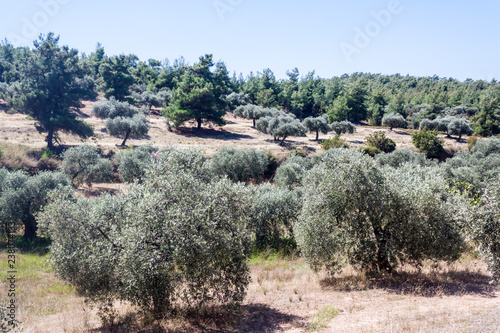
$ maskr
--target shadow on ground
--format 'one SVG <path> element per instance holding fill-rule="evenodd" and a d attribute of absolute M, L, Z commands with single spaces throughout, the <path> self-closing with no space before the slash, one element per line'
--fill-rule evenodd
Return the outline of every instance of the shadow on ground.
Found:
<path fill-rule="evenodd" d="M 285 314 L 264 304 L 251 304 L 242 306 L 237 312 L 232 312 L 216 307 L 205 310 L 203 314 L 186 315 L 187 318 L 176 318 L 165 320 L 163 325 L 156 323 L 146 328 L 138 329 L 132 325 L 123 323 L 112 327 L 92 330 L 92 332 L 99 333 L 129 332 L 152 333 L 162 333 L 167 332 L 171 333 L 194 332 L 226 333 L 241 332 L 265 332 L 269 333 L 282 331 L 283 326 L 293 326 L 299 328 L 305 328 L 304 319 L 296 316 Z"/>
<path fill-rule="evenodd" d="M 186 137 L 190 137 L 207 138 L 221 140 L 233 140 L 250 139 L 254 138 L 252 136 L 241 134 L 236 133 L 228 132 L 222 129 L 218 130 L 211 128 L 203 128 L 199 130 L 195 128 L 179 127 L 173 130 L 176 134 L 181 135 Z"/>
<path fill-rule="evenodd" d="M 495 297 L 495 291 L 499 288 L 495 285 L 490 283 L 491 279 L 488 275 L 475 272 L 459 271 L 452 271 L 448 272 L 433 272 L 429 273 L 413 272 L 401 272 L 391 275 L 387 275 L 370 279 L 357 275 L 342 277 L 332 277 L 324 279 L 320 282 L 323 289 L 349 292 L 355 290 L 382 289 L 392 293 L 406 295 L 412 295 L 425 297 L 448 296 L 479 295 L 486 297 Z"/>

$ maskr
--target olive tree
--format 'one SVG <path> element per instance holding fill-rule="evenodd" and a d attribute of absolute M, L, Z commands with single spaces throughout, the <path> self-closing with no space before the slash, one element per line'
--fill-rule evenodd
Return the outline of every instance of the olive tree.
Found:
<path fill-rule="evenodd" d="M 93 301 L 110 305 L 114 299 L 128 301 L 150 312 L 157 318 L 165 316 L 176 306 L 198 307 L 208 303 L 237 304 L 243 301 L 250 277 L 247 262 L 252 238 L 245 227 L 249 224 L 250 196 L 243 185 L 235 184 L 228 180 L 201 176 L 199 164 L 204 158 L 201 153 L 170 148 L 161 153 L 146 173 L 142 184 L 135 184 L 123 194 L 113 196 L 105 195 L 96 199 L 74 198 L 62 193 L 57 194 L 39 217 L 43 230 L 52 238 L 51 255 L 55 269 L 59 276 L 75 285 L 80 294 Z"/>
<path fill-rule="evenodd" d="M 130 183 L 136 180 L 141 180 L 145 173 L 147 168 L 152 164 L 154 158 L 153 154 L 157 152 L 157 149 L 149 145 L 144 146 L 134 147 L 134 148 L 120 153 L 116 155 L 115 159 L 118 166 L 118 172 L 123 181 Z"/>
<path fill-rule="evenodd" d="M 269 160 L 267 156 L 264 152 L 251 149 L 239 149 L 228 146 L 222 148 L 219 152 L 211 157 L 211 162 L 210 166 L 213 173 L 219 176 L 225 176 L 234 181 L 245 182 L 251 180 L 260 181 L 267 169 L 269 164 Z"/>
<path fill-rule="evenodd" d="M 277 250 L 280 249 L 280 242 L 286 239 L 293 241 L 293 227 L 301 208 L 301 199 L 298 192 L 284 188 L 274 188 L 270 183 L 266 183 L 259 186 L 255 187 L 252 203 L 253 203 L 250 215 L 251 219 L 250 229 L 255 233 L 255 246 L 259 249 L 264 249 L 267 247 L 271 247 Z"/>
<path fill-rule="evenodd" d="M 274 179 L 275 184 L 283 188 L 293 188 L 301 184 L 303 179 L 306 175 L 308 171 L 314 167 L 318 161 L 318 156 L 310 157 L 305 157 L 292 153 L 287 159 L 287 160 L 280 165 L 276 172 Z"/>
<path fill-rule="evenodd" d="M 500 282 L 500 181 L 496 178 L 491 181 L 483 195 L 469 206 L 463 209 L 463 213 L 466 233 L 471 240 L 477 247 L 481 255 L 485 258 L 492 276 L 495 281 Z"/>
<path fill-rule="evenodd" d="M 256 120 L 257 120 L 263 117 L 267 117 L 276 115 L 281 114 L 285 114 L 277 109 L 271 108 L 265 108 L 261 106 L 250 104 L 246 105 L 243 105 L 236 108 L 234 112 L 234 116 L 246 119 L 252 119 L 254 129 L 256 125 Z"/>
<path fill-rule="evenodd" d="M 256 129 L 262 132 L 273 136 L 275 141 L 280 141 L 280 144 L 283 144 L 287 137 L 294 136 L 302 137 L 306 135 L 306 130 L 299 120 L 289 115 L 281 115 L 274 117 L 264 117 L 259 119 L 256 124 Z"/>
<path fill-rule="evenodd" d="M 36 236 L 37 224 L 35 217 L 38 212 L 48 201 L 47 197 L 49 192 L 62 186 L 68 185 L 66 178 L 62 173 L 42 172 L 34 176 L 30 176 L 22 171 L 9 172 L 5 169 L 0 169 L 0 221 L 2 225 L 13 224 L 17 227 L 24 225 L 24 239 L 32 239 Z M 2 233 L 7 231 L 2 229 Z"/>
<path fill-rule="evenodd" d="M 458 137 L 458 142 L 459 140 L 460 142 L 462 135 L 472 135 L 474 131 L 473 130 L 469 121 L 465 119 L 461 118 L 456 118 L 452 120 L 451 120 L 447 127 L 447 132 L 450 136 L 453 135 L 457 135 Z"/>
<path fill-rule="evenodd" d="M 385 165 L 390 166 L 394 168 L 398 168 L 407 163 L 413 164 L 417 164 L 421 166 L 429 166 L 437 164 L 433 160 L 428 160 L 424 154 L 413 151 L 407 148 L 401 148 L 389 153 L 385 153 L 383 152 L 375 156 L 375 159 L 380 165 L 385 166 Z"/>
<path fill-rule="evenodd" d="M 121 102 L 113 98 L 98 102 L 93 105 L 93 112 L 95 116 L 102 119 L 106 119 L 106 127 L 110 135 L 118 137 L 125 137 L 121 145 L 124 146 L 130 135 L 138 136 L 142 136 L 147 134 L 149 130 L 149 126 L 145 115 L 139 112 L 137 108 L 127 102 Z"/>
<path fill-rule="evenodd" d="M 324 266 L 332 273 L 348 264 L 370 271 L 384 271 L 391 272 L 398 263 L 411 262 L 418 263 L 425 259 L 456 259 L 461 253 L 464 242 L 461 236 L 455 214 L 455 204 L 448 190 L 448 184 L 438 169 L 420 168 L 408 164 L 398 169 L 380 169 L 373 159 L 356 150 L 336 149 L 324 153 L 320 164 L 311 170 L 303 184 L 303 207 L 296 224 L 295 233 L 298 244 L 307 259 L 316 270 Z"/>
<path fill-rule="evenodd" d="M 324 116 L 314 117 L 309 117 L 304 119 L 302 123 L 302 124 L 308 131 L 316 134 L 316 139 L 314 140 L 318 141 L 319 139 L 319 133 L 327 134 L 331 129 L 331 128 L 328 124 L 329 119 L 328 115 L 322 115 Z"/>
<path fill-rule="evenodd" d="M 79 146 L 70 148 L 64 152 L 63 156 L 62 171 L 70 181 L 73 186 L 78 186 L 84 183 L 91 187 L 92 182 L 103 182 L 110 181 L 113 177 L 113 167 L 110 160 L 102 158 L 97 148 L 86 144 Z"/>
<path fill-rule="evenodd" d="M 346 120 L 347 121 L 342 121 L 334 122 L 330 124 L 332 130 L 336 132 L 337 136 L 342 134 L 347 133 L 351 134 L 356 132 L 356 127 L 350 122 Z"/>
<path fill-rule="evenodd" d="M 382 119 L 382 126 L 389 127 L 390 127 L 391 132 L 394 128 L 405 128 L 407 127 L 407 123 L 403 116 L 401 114 L 397 113 L 386 114 Z"/>

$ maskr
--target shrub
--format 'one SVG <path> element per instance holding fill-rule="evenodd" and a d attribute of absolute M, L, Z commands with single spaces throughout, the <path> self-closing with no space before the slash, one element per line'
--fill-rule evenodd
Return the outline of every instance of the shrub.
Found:
<path fill-rule="evenodd" d="M 356 128 L 351 122 L 347 121 L 337 121 L 339 122 L 334 122 L 330 125 L 332 130 L 336 132 L 337 135 L 340 135 L 344 133 L 349 133 L 351 134 L 356 132 Z"/>
<path fill-rule="evenodd" d="M 59 161 L 56 160 L 51 158 L 42 158 L 37 162 L 36 167 L 38 171 L 55 171 L 59 168 L 60 164 Z"/>
<path fill-rule="evenodd" d="M 331 139 L 329 139 L 325 140 L 322 144 L 322 147 L 325 151 L 330 149 L 343 148 L 349 148 L 349 146 L 344 139 L 341 138 L 340 135 L 337 135 Z"/>
<path fill-rule="evenodd" d="M 316 141 L 320 140 L 319 139 L 319 133 L 327 134 L 330 130 L 330 126 L 328 124 L 329 117 L 326 115 L 322 115 L 324 116 L 316 117 L 309 117 L 305 119 L 302 123 L 303 125 L 308 131 L 316 134 Z"/>
<path fill-rule="evenodd" d="M 110 181 L 113 177 L 113 167 L 110 161 L 101 157 L 97 148 L 85 144 L 77 147 L 69 148 L 63 155 L 62 171 L 68 178 L 73 185 L 77 187 L 85 182 L 89 186 L 91 186 L 92 182 L 105 182 Z"/>
<path fill-rule="evenodd" d="M 360 147 L 360 149 L 363 153 L 368 155 L 372 157 L 374 157 L 378 154 L 382 153 L 383 152 L 379 149 L 373 146 L 369 146 L 365 147 Z"/>
<path fill-rule="evenodd" d="M 116 161 L 118 165 L 118 172 L 121 178 L 125 182 L 130 183 L 136 180 L 140 181 L 144 175 L 148 167 L 152 164 L 154 156 L 152 155 L 158 150 L 149 145 L 145 146 L 135 147 L 132 149 L 119 153 L 116 157 Z"/>
<path fill-rule="evenodd" d="M 158 318 L 164 316 L 176 306 L 186 305 L 196 307 L 209 303 L 236 304 L 243 301 L 250 277 L 246 261 L 250 251 L 251 239 L 245 227 L 249 224 L 248 213 L 250 209 L 249 195 L 245 187 L 223 179 L 212 179 L 200 176 L 199 169 L 190 169 L 201 161 L 198 152 L 168 148 L 146 173 L 142 184 L 137 184 L 125 194 L 112 196 L 104 195 L 97 199 L 73 198 L 64 193 L 58 193 L 53 202 L 45 208 L 39 219 L 43 229 L 52 238 L 51 253 L 55 269 L 59 276 L 75 285 L 80 293 L 88 299 L 103 304 L 111 304 L 115 299 L 133 302 Z"/>
<path fill-rule="evenodd" d="M 47 197 L 49 192 L 62 186 L 69 184 L 63 174 L 59 173 L 45 172 L 41 172 L 35 176 L 30 176 L 21 171 L 9 172 L 5 169 L 0 169 L 0 221 L 2 225 L 2 233 L 6 232 L 5 228 L 7 224 L 12 223 L 17 227 L 24 224 L 24 238 L 32 240 L 36 235 L 37 225 L 35 218 L 36 213 L 47 203 Z M 11 228 L 11 232 L 16 232 Z"/>
<path fill-rule="evenodd" d="M 421 130 L 413 133 L 412 136 L 412 141 L 415 146 L 423 153 L 429 158 L 439 158 L 443 151 L 443 146 L 444 140 L 437 137 L 437 133 L 435 131 Z"/>
<path fill-rule="evenodd" d="M 389 138 L 386 137 L 384 132 L 382 131 L 376 131 L 366 138 L 366 142 L 367 146 L 372 147 L 374 147 L 383 152 L 388 153 L 392 152 L 396 149 L 396 145 L 394 141 Z"/>
<path fill-rule="evenodd" d="M 0 159 L 3 158 L 4 155 L 3 152 L 2 148 L 0 146 Z"/>
<path fill-rule="evenodd" d="M 460 234 L 455 215 L 455 204 L 448 190 L 448 184 L 438 169 L 420 168 L 408 164 L 398 169 L 389 168 L 379 169 L 373 159 L 356 150 L 337 149 L 329 151 L 323 154 L 322 162 L 311 171 L 304 182 L 304 196 L 303 207 L 296 224 L 295 234 L 299 247 L 315 270 L 325 266 L 332 273 L 348 264 L 370 271 L 391 271 L 398 263 L 411 262 L 418 263 L 426 259 L 440 259 L 453 260 L 460 256 L 464 242 Z"/>
<path fill-rule="evenodd" d="M 267 155 L 263 152 L 252 149 L 237 149 L 233 147 L 223 147 L 218 153 L 212 156 L 211 161 L 211 169 L 213 173 L 219 176 L 226 176 L 233 181 L 245 182 L 251 180 L 260 181 L 262 177 L 268 168 L 269 162 Z"/>
<path fill-rule="evenodd" d="M 392 114 L 385 115 L 382 119 L 382 126 L 389 127 L 390 127 L 391 132 L 394 128 L 405 128 L 407 127 L 407 123 L 403 116 L 401 114 L 397 113 L 390 113 Z"/>
<path fill-rule="evenodd" d="M 470 152 L 475 145 L 476 145 L 479 140 L 479 138 L 477 137 L 470 137 L 467 139 L 468 149 Z"/>

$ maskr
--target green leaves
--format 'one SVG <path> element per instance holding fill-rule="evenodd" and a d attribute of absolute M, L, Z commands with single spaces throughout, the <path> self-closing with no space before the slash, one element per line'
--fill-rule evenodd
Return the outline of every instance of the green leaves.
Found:
<path fill-rule="evenodd" d="M 37 129 L 41 132 L 48 132 L 47 139 L 47 145 L 51 149 L 55 135 L 58 131 L 67 131 L 83 137 L 87 137 L 93 134 L 91 127 L 77 118 L 76 114 L 71 112 L 71 108 L 80 108 L 82 99 L 88 96 L 86 90 L 82 88 L 80 79 L 84 79 L 84 72 L 79 68 L 78 50 L 58 46 L 59 38 L 50 33 L 45 38 L 41 37 L 35 44 L 35 49 L 22 64 L 19 69 L 20 81 L 16 95 L 13 99 L 13 103 L 20 111 L 33 117 L 37 122 Z"/>

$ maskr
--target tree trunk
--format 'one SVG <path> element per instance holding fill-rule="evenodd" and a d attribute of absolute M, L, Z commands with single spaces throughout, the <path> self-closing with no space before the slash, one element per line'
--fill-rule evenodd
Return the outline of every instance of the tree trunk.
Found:
<path fill-rule="evenodd" d="M 36 221 L 33 215 L 29 214 L 29 216 L 24 220 L 23 221 L 25 228 L 24 236 L 23 237 L 28 240 L 30 240 L 34 239 L 36 235 L 37 225 Z"/>
<path fill-rule="evenodd" d="M 287 137 L 288 136 L 283 136 L 285 137 L 281 140 L 280 145 L 283 145 L 284 142 Z"/>
<path fill-rule="evenodd" d="M 49 130 L 49 131 L 46 138 L 47 143 L 47 147 L 52 150 L 52 149 L 54 146 L 53 147 L 54 132 L 53 130 Z"/>
<path fill-rule="evenodd" d="M 378 232 L 376 230 L 376 237 L 378 245 L 377 256 L 377 267 L 379 272 L 385 272 L 392 273 L 392 266 L 389 261 L 389 259 L 387 255 L 387 237 L 386 233 L 382 230 L 379 229 Z"/>
<path fill-rule="evenodd" d="M 316 133 L 316 141 L 320 140 L 319 139 L 319 130 L 317 130 Z"/>
<path fill-rule="evenodd" d="M 256 119 L 253 119 L 253 128 L 255 128 L 256 124 Z"/>
<path fill-rule="evenodd" d="M 126 134 L 124 139 L 121 145 L 121 146 L 125 146 L 127 139 L 128 139 L 131 132 L 131 130 L 129 130 Z"/>
<path fill-rule="evenodd" d="M 200 130 L 201 130 L 202 122 L 202 120 L 200 119 L 195 120 L 197 121 L 197 129 Z"/>
<path fill-rule="evenodd" d="M 460 134 L 458 138 L 459 143 L 461 140 L 462 134 Z"/>

